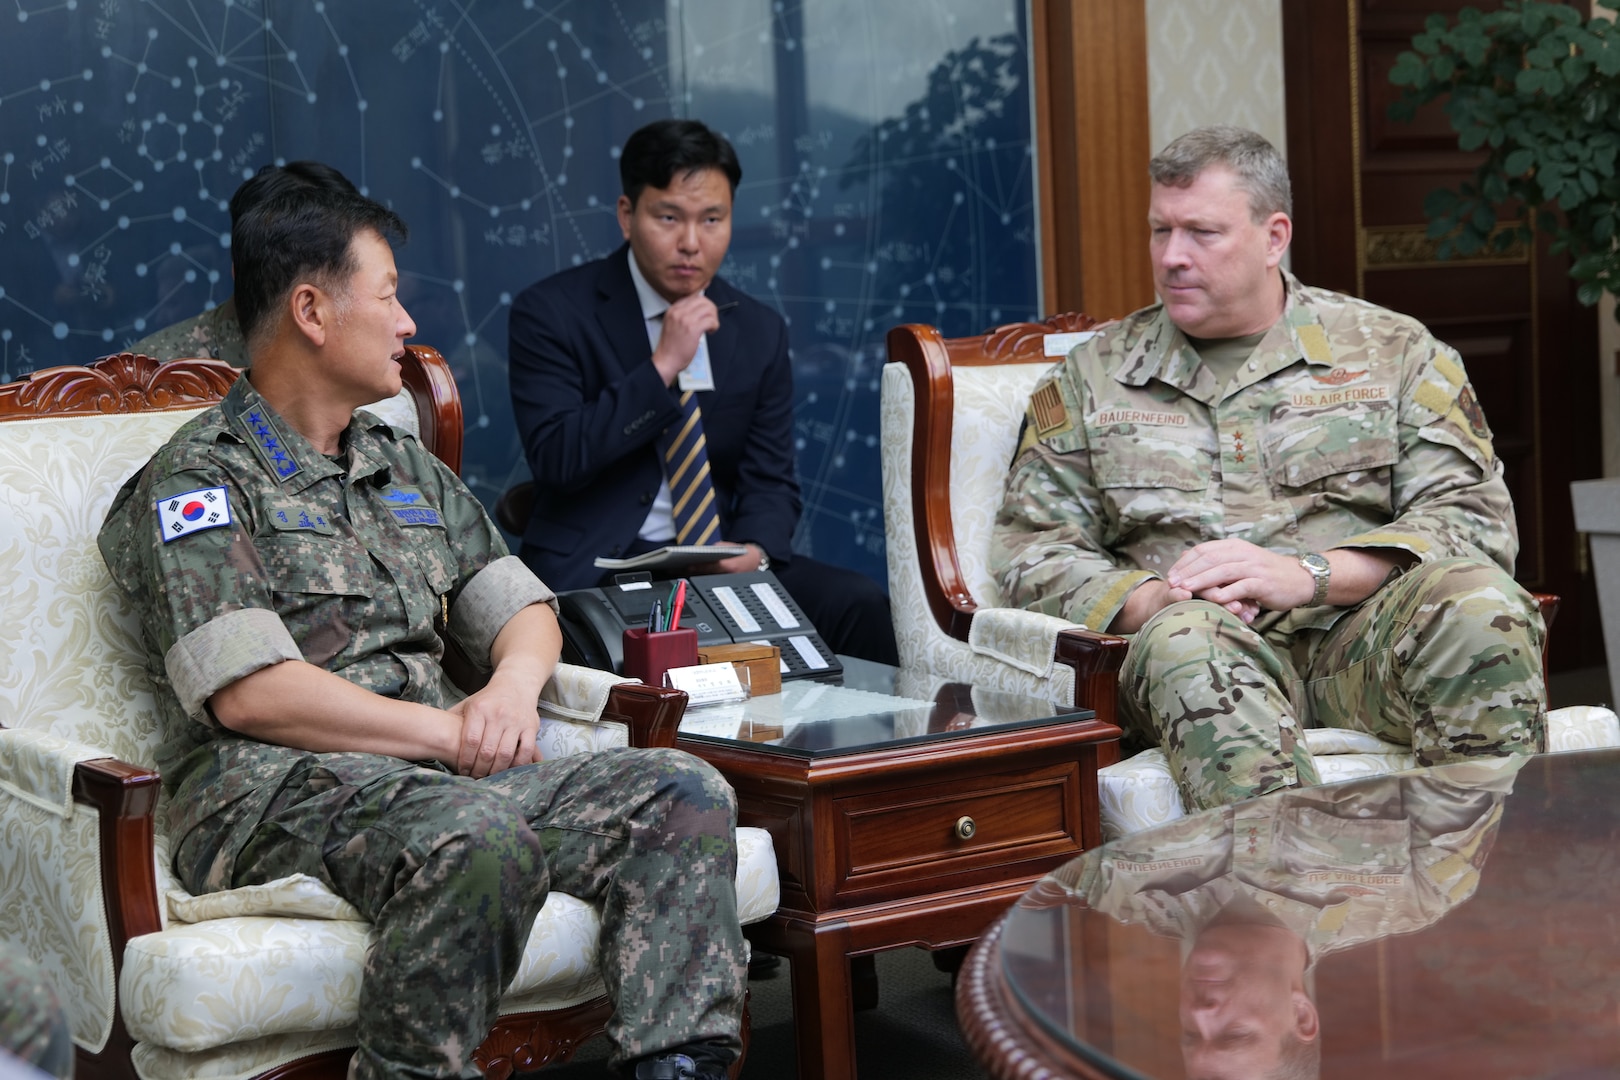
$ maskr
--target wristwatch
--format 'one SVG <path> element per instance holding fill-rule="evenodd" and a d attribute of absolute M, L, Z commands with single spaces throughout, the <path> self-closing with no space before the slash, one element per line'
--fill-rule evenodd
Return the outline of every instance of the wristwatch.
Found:
<path fill-rule="evenodd" d="M 1313 577 L 1315 588 L 1313 595 L 1307 606 L 1320 606 L 1325 603 L 1329 590 L 1331 571 L 1330 565 L 1324 556 L 1318 553 L 1308 553 L 1299 556 L 1299 562 Z"/>
<path fill-rule="evenodd" d="M 770 566 L 770 560 L 768 555 L 762 545 L 755 543 L 754 545 L 759 552 L 759 561 L 756 570 L 763 571 L 769 570 Z"/>

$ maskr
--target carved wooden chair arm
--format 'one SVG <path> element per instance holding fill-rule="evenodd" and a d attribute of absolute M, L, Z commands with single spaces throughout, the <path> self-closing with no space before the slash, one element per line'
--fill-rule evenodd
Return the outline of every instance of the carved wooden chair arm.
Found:
<path fill-rule="evenodd" d="M 1075 673 L 1074 704 L 1093 710 L 1098 720 L 1117 725 L 1117 698 L 1118 676 L 1129 642 L 1127 638 L 1077 627 L 1059 633 L 1056 640 L 1055 661 L 1073 669 Z M 1110 746 L 1109 752 L 1117 759 L 1118 745 L 1117 741 Z M 1099 765 L 1105 766 L 1114 762 L 1100 760 Z"/>
<path fill-rule="evenodd" d="M 154 839 L 154 816 L 160 791 L 158 772 L 111 758 L 83 761 L 74 766 L 73 791 L 75 802 L 94 809 L 99 819 L 100 871 L 115 985 L 122 972 L 126 944 L 135 937 L 159 931 L 162 927 L 156 881 Z M 115 1069 L 127 1063 L 134 1041 L 126 1030 L 120 1009 L 115 1009 L 109 1038 L 99 1055 L 78 1049 L 78 1070 L 81 1075 L 95 1075 L 98 1066 Z"/>
<path fill-rule="evenodd" d="M 638 683 L 621 683 L 612 688 L 601 716 L 601 720 L 623 723 L 628 727 L 630 745 L 634 747 L 673 747 L 680 722 L 684 714 L 688 698 L 686 692 Z"/>

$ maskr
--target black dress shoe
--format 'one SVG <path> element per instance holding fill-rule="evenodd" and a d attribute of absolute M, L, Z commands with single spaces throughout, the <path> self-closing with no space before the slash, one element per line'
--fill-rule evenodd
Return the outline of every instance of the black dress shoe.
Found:
<path fill-rule="evenodd" d="M 722 1072 L 700 1071 L 692 1057 L 680 1053 L 669 1053 L 639 1062 L 636 1066 L 634 1074 L 635 1080 L 727 1080 Z"/>

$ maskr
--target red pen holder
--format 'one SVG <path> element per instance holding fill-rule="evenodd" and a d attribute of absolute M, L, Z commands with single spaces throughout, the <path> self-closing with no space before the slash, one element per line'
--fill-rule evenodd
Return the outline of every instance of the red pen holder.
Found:
<path fill-rule="evenodd" d="M 634 628 L 623 631 L 624 674 L 652 686 L 662 686 L 665 672 L 671 668 L 697 665 L 697 633 L 695 629 L 678 629 L 653 633 L 643 628 Z"/>

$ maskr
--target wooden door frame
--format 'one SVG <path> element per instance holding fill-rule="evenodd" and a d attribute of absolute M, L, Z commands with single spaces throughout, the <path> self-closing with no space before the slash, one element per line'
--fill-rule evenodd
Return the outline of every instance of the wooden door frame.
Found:
<path fill-rule="evenodd" d="M 1031 65 L 1033 78 L 1044 313 L 1084 312 L 1100 319 L 1115 318 L 1154 301 L 1145 224 L 1149 199 L 1147 165 L 1151 156 L 1145 0 L 1030 0 Z"/>
<path fill-rule="evenodd" d="M 1362 94 L 1357 19 L 1358 0 L 1281 0 L 1288 160 L 1294 180 L 1293 270 L 1303 282 L 1361 296 L 1369 258 L 1362 242 L 1361 151 L 1364 136 L 1358 102 Z M 1574 532 L 1567 482 L 1601 473 L 1596 372 L 1599 357 L 1596 315 L 1574 303 L 1565 263 L 1551 255 L 1545 235 L 1528 255 L 1532 286 L 1532 359 L 1537 396 L 1561 393 L 1574 419 L 1551 435 L 1545 409 L 1535 418 L 1536 506 L 1517 506 L 1521 530 L 1535 530 L 1537 559 L 1517 566 L 1517 578 L 1530 588 L 1562 591 L 1565 613 L 1552 640 L 1552 666 L 1557 670 L 1602 662 L 1591 576 L 1582 571 L 1574 590 L 1550 580 L 1566 562 L 1581 567 L 1580 536 Z M 1548 535 L 1574 537 L 1575 552 L 1547 542 Z M 1566 280 L 1567 291 L 1535 286 L 1537 279 L 1550 283 L 1555 275 Z M 1544 327 L 1556 330 L 1557 346 L 1543 349 Z"/>

